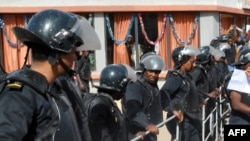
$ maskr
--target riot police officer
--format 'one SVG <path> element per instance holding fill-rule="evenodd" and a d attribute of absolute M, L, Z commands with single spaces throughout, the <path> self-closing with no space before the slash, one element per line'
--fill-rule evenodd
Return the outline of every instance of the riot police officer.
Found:
<path fill-rule="evenodd" d="M 0 121 L 0 140 L 16 140 L 29 141 L 40 140 L 53 141 L 57 130 L 62 124 L 61 116 L 64 115 L 60 113 L 58 101 L 62 100 L 57 94 L 52 92 L 49 88 L 59 76 L 70 73 L 73 64 L 76 59 L 75 50 L 83 50 L 87 46 L 89 42 L 84 43 L 84 40 L 89 38 L 88 35 L 94 33 L 92 28 L 84 23 L 78 15 L 58 10 L 48 9 L 36 13 L 30 20 L 26 28 L 14 27 L 13 30 L 17 38 L 31 49 L 32 61 L 30 67 L 24 67 L 20 70 L 11 73 L 6 77 L 6 81 L 1 84 L 0 112 L 1 116 Z M 81 140 L 81 136 L 77 123 L 71 126 L 76 130 L 71 131 L 72 127 L 68 130 L 71 140 Z M 68 121 L 73 123 L 75 117 L 73 115 L 69 117 Z M 65 139 L 61 138 L 61 140 L 67 140 L 68 135 L 64 134 Z M 65 105 L 64 109 L 70 108 Z M 89 29 L 82 29 L 86 27 Z"/>
<path fill-rule="evenodd" d="M 198 49 L 191 46 L 179 46 L 173 50 L 172 55 L 172 59 L 174 63 L 174 69 L 168 71 L 165 82 L 160 90 L 161 91 L 162 99 L 168 97 L 170 98 L 169 102 L 168 107 L 163 107 L 168 110 L 167 114 L 167 118 L 172 116 L 174 111 L 179 111 L 183 112 L 184 117 L 183 122 L 180 123 L 180 137 L 176 136 L 176 128 L 177 122 L 174 120 L 172 120 L 166 124 L 167 128 L 171 135 L 171 140 L 175 140 L 176 138 L 180 138 L 180 140 L 185 140 L 200 141 L 201 117 L 200 100 L 198 95 L 197 95 L 195 83 L 193 82 L 191 77 L 188 76 L 188 72 L 192 69 L 196 59 L 196 55 L 200 52 Z"/>
<path fill-rule="evenodd" d="M 214 57 L 218 51 L 216 51 L 216 49 L 210 46 L 203 46 L 199 48 L 200 52 L 199 56 L 198 54 L 197 56 L 195 64 L 196 64 L 195 66 L 189 73 L 194 81 L 197 87 L 198 92 L 204 99 L 208 97 L 216 98 L 217 94 L 216 88 L 219 82 L 216 82 L 220 80 L 222 76 L 218 77 L 216 77 L 213 71 L 212 70 L 211 64 L 215 62 L 212 62 Z M 215 73 L 220 74 L 220 70 Z M 216 78 L 220 78 L 217 81 Z"/>
<path fill-rule="evenodd" d="M 138 131 L 144 131 L 148 130 L 150 133 L 149 135 L 145 136 L 144 141 L 156 141 L 159 133 L 159 129 L 156 125 L 162 122 L 163 118 L 162 111 L 161 101 L 159 89 L 157 84 L 160 72 L 165 68 L 165 64 L 162 58 L 153 52 L 145 53 L 141 58 L 141 68 L 142 72 L 138 74 L 138 78 L 136 82 L 128 84 L 125 95 L 122 101 L 122 104 L 125 116 L 126 124 L 129 136 L 129 139 L 134 138 Z"/>
<path fill-rule="evenodd" d="M 221 81 L 222 77 L 221 73 L 217 68 L 214 63 L 214 56 L 218 56 L 219 51 L 216 49 L 210 46 L 203 46 L 199 48 L 200 52 L 196 59 L 196 63 L 195 67 L 188 73 L 192 76 L 192 78 L 196 85 L 197 89 L 197 91 L 201 99 L 202 103 L 206 105 L 206 116 L 208 116 L 211 112 L 215 106 L 215 101 L 217 97 L 218 97 L 220 93 L 218 89 L 217 88 L 218 85 L 221 85 Z M 210 132 L 210 123 L 206 122 L 205 126 L 207 126 L 205 130 L 207 134 L 206 135 Z M 210 98 L 209 99 L 205 101 L 206 98 Z"/>
<path fill-rule="evenodd" d="M 91 93 L 86 93 L 84 96 L 83 101 L 88 119 L 88 123 L 92 139 L 92 141 L 128 141 L 127 137 L 126 128 L 123 116 L 121 112 L 117 106 L 115 100 L 119 100 L 123 97 L 126 86 L 130 83 L 136 80 L 136 75 L 132 68 L 124 64 L 110 64 L 103 69 L 100 76 L 100 85 L 96 86 L 98 93 L 95 94 Z"/>

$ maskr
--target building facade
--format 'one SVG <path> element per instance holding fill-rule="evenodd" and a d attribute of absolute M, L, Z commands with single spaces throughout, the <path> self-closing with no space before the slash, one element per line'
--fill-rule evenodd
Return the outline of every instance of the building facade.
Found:
<path fill-rule="evenodd" d="M 26 57 L 26 48 L 17 41 L 11 29 L 14 26 L 20 26 L 24 27 L 28 22 L 29 18 L 35 13 L 44 9 L 50 9 L 50 8 L 63 10 L 79 14 L 87 18 L 96 30 L 101 42 L 102 48 L 91 53 L 91 60 L 93 72 L 92 73 L 95 83 L 98 83 L 99 75 L 101 71 L 107 64 L 116 63 L 125 63 L 131 65 L 135 70 L 139 70 L 139 66 L 140 56 L 147 51 L 155 51 L 164 58 L 167 69 L 160 74 L 159 86 L 161 87 L 164 81 L 168 69 L 172 68 L 171 51 L 176 47 L 182 45 L 191 45 L 198 47 L 205 45 L 209 45 L 211 40 L 217 37 L 228 29 L 232 25 L 236 25 L 244 31 L 248 30 L 250 23 L 250 0 L 122 0 L 45 0 L 36 1 L 34 0 L 1 0 L 0 9 L 0 62 L 7 73 L 15 70 L 21 68 L 25 60 L 29 63 L 31 58 Z M 164 126 L 160 131 L 159 140 L 170 140 L 169 134 Z M 127 43 L 129 37 L 133 37 L 132 44 Z M 95 88 L 90 90 L 95 92 Z"/>
<path fill-rule="evenodd" d="M 210 44 L 210 41 L 224 32 L 232 25 L 236 25 L 245 31 L 250 22 L 250 0 L 209 0 L 205 1 L 199 0 L 177 0 L 173 1 L 169 0 L 128 0 L 124 1 L 118 0 L 86 0 L 82 1 L 76 0 L 55 0 L 51 1 L 45 0 L 41 1 L 21 0 L 1 0 L 0 11 L 0 38 L 0 43 L 1 63 L 7 72 L 10 72 L 21 67 L 24 61 L 26 49 L 24 46 L 18 43 L 11 30 L 12 26 L 25 26 L 32 15 L 40 10 L 52 8 L 63 10 L 79 14 L 87 18 L 96 30 L 102 44 L 101 50 L 94 51 L 92 55 L 92 61 L 93 77 L 97 79 L 102 68 L 108 64 L 115 63 L 125 63 L 131 65 L 135 70 L 139 70 L 139 66 L 140 56 L 147 51 L 155 51 L 164 58 L 166 65 L 166 71 L 172 67 L 171 52 L 176 46 L 183 45 L 192 45 L 196 47 Z M 130 49 L 126 43 L 129 36 L 133 36 L 133 45 Z M 164 78 L 166 73 L 164 71 L 160 77 Z M 27 58 L 29 64 L 30 59 Z"/>

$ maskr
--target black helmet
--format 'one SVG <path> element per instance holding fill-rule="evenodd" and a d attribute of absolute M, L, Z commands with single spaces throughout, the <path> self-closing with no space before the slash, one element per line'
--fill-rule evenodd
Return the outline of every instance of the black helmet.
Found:
<path fill-rule="evenodd" d="M 149 53 L 145 53 L 141 58 L 140 66 L 142 71 L 147 70 L 160 71 L 165 69 L 165 64 L 163 59 L 158 55 L 154 52 L 147 52 Z"/>
<path fill-rule="evenodd" d="M 250 62 L 250 49 L 246 49 L 242 51 L 239 56 L 238 61 L 238 62 L 233 65 L 238 66 L 243 66 Z"/>
<path fill-rule="evenodd" d="M 200 53 L 201 54 L 197 55 L 196 60 L 196 64 L 204 64 L 209 62 L 212 56 L 216 57 L 214 56 L 218 57 L 219 53 L 220 53 L 218 49 L 217 51 L 214 47 L 210 46 L 203 46 L 199 48 L 200 52 Z"/>
<path fill-rule="evenodd" d="M 218 39 L 220 42 L 227 42 L 229 40 L 229 36 L 225 34 L 223 34 L 219 36 Z"/>
<path fill-rule="evenodd" d="M 199 54 L 200 53 L 198 49 L 192 46 L 179 46 L 175 48 L 172 53 L 172 61 L 173 59 L 175 69 L 179 69 L 177 68 L 181 67 L 181 65 L 187 62 L 191 56 L 195 56 Z"/>
<path fill-rule="evenodd" d="M 91 35 L 95 35 L 96 33 L 88 23 L 83 18 L 72 13 L 56 10 L 50 9 L 48 10 L 44 10 L 35 14 L 30 20 L 26 28 L 26 29 L 19 27 L 13 27 L 13 31 L 18 39 L 22 42 L 27 45 L 30 43 L 37 44 L 43 47 L 61 52 L 70 52 L 72 48 L 77 47 L 82 47 L 76 50 L 85 50 L 83 45 L 85 41 L 83 36 L 87 34 L 87 36 L 91 30 Z M 100 41 L 99 40 L 96 34 L 97 39 L 96 42 Z"/>
<path fill-rule="evenodd" d="M 220 42 L 220 44 L 219 42 L 215 48 L 221 50 L 219 51 L 223 51 L 225 54 L 225 51 L 231 48 L 230 44 L 227 42 Z"/>
<path fill-rule="evenodd" d="M 120 91 L 124 90 L 128 83 L 132 81 L 136 81 L 136 75 L 132 68 L 127 65 L 123 64 L 109 64 L 111 65 L 107 65 L 101 72 L 100 77 L 100 86 L 94 86 L 98 89 L 101 90 L 108 90 L 122 92 Z"/>

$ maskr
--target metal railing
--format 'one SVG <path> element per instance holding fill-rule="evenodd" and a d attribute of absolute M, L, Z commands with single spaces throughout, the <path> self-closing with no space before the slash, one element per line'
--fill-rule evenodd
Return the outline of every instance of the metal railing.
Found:
<path fill-rule="evenodd" d="M 224 139 L 224 132 L 223 134 L 224 129 L 223 124 L 224 124 L 228 114 L 231 112 L 231 108 L 229 102 L 224 98 L 220 95 L 216 100 L 215 106 L 207 116 L 206 118 L 206 105 L 203 105 L 202 110 L 202 141 L 206 141 L 210 138 L 212 138 L 213 141 L 223 141 Z M 209 128 L 205 127 L 207 126 L 210 125 L 210 127 Z M 206 133 L 206 129 L 209 129 L 209 133 L 208 130 Z M 209 100 L 209 97 L 208 99 L 205 100 Z M 206 123 L 209 122 L 209 124 Z"/>
<path fill-rule="evenodd" d="M 231 108 L 229 102 L 224 98 L 220 95 L 216 100 L 215 105 L 212 109 L 210 113 L 206 115 L 206 105 L 203 105 L 202 108 L 202 141 L 206 141 L 210 138 L 212 138 L 213 141 L 222 141 L 224 140 L 223 133 L 223 126 L 225 119 L 230 112 L 231 112 Z M 176 116 L 172 115 L 174 116 L 172 116 L 168 118 L 164 121 L 158 124 L 157 125 L 158 128 L 162 127 L 164 125 L 168 122 L 174 119 Z M 177 124 L 176 131 L 176 139 L 172 139 L 175 141 L 180 141 L 180 131 L 179 124 Z M 144 137 L 142 136 L 138 136 L 134 138 L 129 141 L 135 141 L 139 140 Z M 147 131 L 145 132 L 145 136 L 151 132 Z M 205 100 L 207 101 L 210 99 L 208 98 Z M 208 127 L 206 126 L 209 126 L 209 128 Z M 208 130 L 210 131 L 205 131 Z"/>

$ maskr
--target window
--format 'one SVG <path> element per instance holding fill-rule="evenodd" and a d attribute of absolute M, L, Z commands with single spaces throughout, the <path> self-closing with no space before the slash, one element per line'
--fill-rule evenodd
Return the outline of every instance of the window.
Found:
<path fill-rule="evenodd" d="M 140 56 L 145 53 L 150 51 L 154 51 L 154 45 L 149 45 L 148 40 L 156 41 L 154 40 L 156 40 L 158 36 L 157 17 L 157 13 L 141 13 L 142 21 L 140 22 L 137 13 L 134 13 L 135 19 L 131 29 L 130 30 L 130 35 L 128 36 L 128 40 L 125 44 L 127 50 L 129 62 L 129 65 L 136 70 L 140 69 L 140 65 L 139 64 L 140 60 Z M 108 59 L 107 60 L 108 64 L 110 64 L 114 63 L 113 53 L 114 54 L 115 53 L 114 48 L 115 41 L 111 40 L 117 38 L 114 35 L 115 33 L 113 35 L 114 36 L 115 37 L 111 37 L 112 35 L 110 32 L 118 32 L 121 30 L 117 29 L 114 30 L 114 23 L 120 21 L 115 21 L 115 16 L 122 16 L 125 14 L 117 13 L 109 13 L 105 15 L 109 18 L 108 22 L 106 19 L 106 30 L 107 46 L 106 44 L 107 50 L 107 55 Z M 122 30 L 126 32 L 129 30 L 127 29 Z M 128 34 L 126 33 L 122 33 L 123 35 Z M 130 12 L 129 15 L 133 15 Z M 147 35 L 148 39 L 145 38 Z M 142 22 L 143 24 L 145 26 L 142 26 Z M 141 31 L 145 31 L 144 33 Z"/>
<path fill-rule="evenodd" d="M 90 60 L 90 63 L 91 71 L 95 71 L 96 69 L 96 65 L 95 52 L 93 49 L 91 52 L 90 50 L 89 56 L 88 56 Z M 94 25 L 94 14 L 92 13 L 77 13 L 80 15 L 86 18 L 93 27 L 94 28 L 95 28 Z"/>

